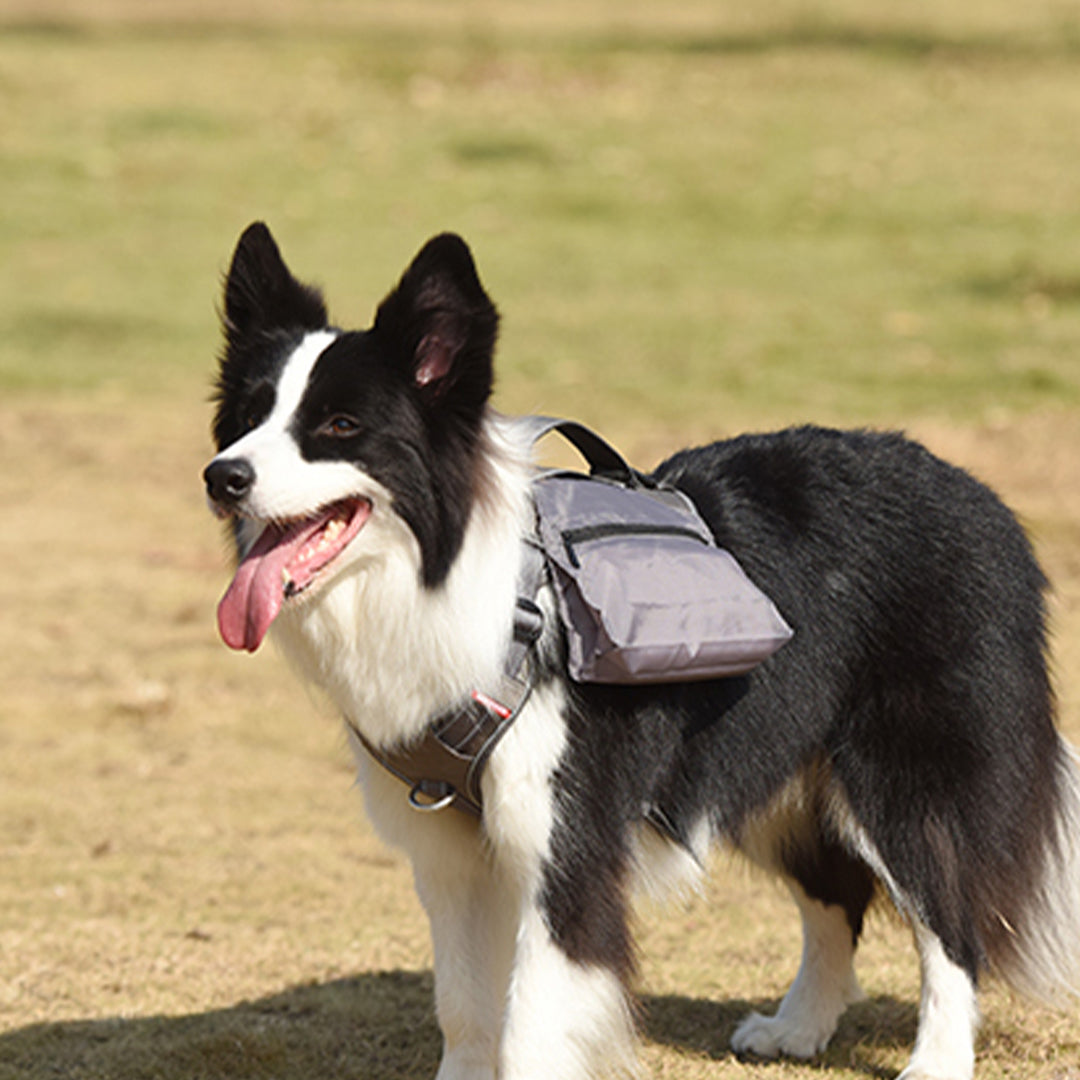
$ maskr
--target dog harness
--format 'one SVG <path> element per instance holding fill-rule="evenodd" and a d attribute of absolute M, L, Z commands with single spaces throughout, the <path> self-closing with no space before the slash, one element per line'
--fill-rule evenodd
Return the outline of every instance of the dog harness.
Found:
<path fill-rule="evenodd" d="M 581 424 L 534 415 L 516 422 L 532 444 L 554 429 L 568 439 L 590 464 L 590 474 L 563 470 L 541 471 L 532 482 L 534 527 L 523 539 L 512 639 L 497 686 L 476 690 L 459 706 L 433 719 L 418 740 L 390 749 L 377 748 L 351 723 L 354 734 L 375 760 L 409 786 L 409 803 L 418 810 L 437 811 L 451 806 L 478 817 L 482 814 L 481 776 L 494 750 L 527 702 L 536 678 L 536 646 L 545 622 L 535 599 L 545 582 L 551 586 L 565 639 L 568 673 L 575 682 L 613 684 L 674 683 L 744 674 L 781 647 L 793 634 L 770 600 L 749 580 L 730 553 L 717 547 L 712 532 L 686 494 L 636 472 L 609 443 Z M 663 831 L 681 840 L 660 810 L 652 807 L 647 817 Z"/>
<path fill-rule="evenodd" d="M 351 720 L 349 727 L 373 759 L 409 787 L 408 802 L 417 811 L 436 812 L 451 807 L 478 818 L 482 815 L 481 777 L 496 745 L 520 714 L 533 689 L 536 671 L 536 645 L 543 628 L 543 615 L 534 599 L 543 582 L 545 568 L 543 556 L 534 541 L 525 540 L 512 639 L 497 685 L 487 690 L 474 690 L 460 706 L 436 717 L 417 740 L 385 751 L 373 745 Z"/>

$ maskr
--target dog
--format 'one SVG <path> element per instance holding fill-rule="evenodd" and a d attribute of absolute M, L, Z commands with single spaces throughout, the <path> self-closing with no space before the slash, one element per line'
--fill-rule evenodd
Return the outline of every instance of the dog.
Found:
<path fill-rule="evenodd" d="M 546 589 L 534 687 L 483 772 L 483 814 L 416 812 L 401 781 L 373 758 L 419 741 L 433 720 L 499 677 L 512 632 L 523 536 L 531 525 L 530 449 L 513 422 L 490 407 L 498 317 L 464 241 L 445 233 L 424 245 L 364 332 L 344 332 L 330 324 L 321 292 L 293 277 L 266 225 L 255 223 L 242 234 L 227 272 L 213 433 L 218 452 L 203 474 L 212 507 L 232 525 L 240 564 L 218 611 L 221 633 L 232 648 L 256 650 L 269 632 L 300 671 L 324 689 L 348 722 L 367 809 L 381 836 L 408 854 L 434 939 L 436 1008 L 445 1046 L 436 1080 L 572 1080 L 634 1071 L 634 954 L 627 913 L 639 885 L 676 888 L 700 878 L 711 845 L 724 842 L 785 881 L 801 914 L 805 946 L 797 976 L 774 1016 L 749 1015 L 731 1039 L 738 1055 L 808 1058 L 824 1050 L 845 1008 L 861 996 L 852 963 L 870 902 L 887 899 L 911 926 L 921 965 L 922 990 L 916 1044 L 902 1080 L 967 1080 L 973 1075 L 978 983 L 989 973 L 1038 998 L 1057 1000 L 1075 990 L 1080 969 L 1080 772 L 1056 728 L 1047 661 L 1045 581 L 1018 521 L 988 488 L 899 434 L 800 427 L 677 452 L 653 474 L 691 497 L 714 533 L 795 629 L 792 641 L 746 676 L 648 687 L 574 684 L 565 673 L 565 640 Z M 662 808 L 662 830 L 645 808 Z"/>

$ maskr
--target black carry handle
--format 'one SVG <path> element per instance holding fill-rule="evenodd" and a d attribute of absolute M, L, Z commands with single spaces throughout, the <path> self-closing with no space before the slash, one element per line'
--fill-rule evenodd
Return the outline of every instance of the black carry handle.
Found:
<path fill-rule="evenodd" d="M 588 464 L 592 475 L 613 477 L 631 487 L 645 486 L 642 474 L 632 468 L 617 450 L 590 429 L 575 421 L 542 416 L 528 416 L 520 419 L 519 423 L 525 425 L 533 444 L 552 431 L 556 431 L 569 441 L 582 455 Z"/>

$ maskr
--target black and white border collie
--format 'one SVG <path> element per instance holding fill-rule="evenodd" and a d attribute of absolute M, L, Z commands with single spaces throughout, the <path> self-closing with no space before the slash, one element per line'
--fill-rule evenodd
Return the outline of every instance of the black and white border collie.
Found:
<path fill-rule="evenodd" d="M 746 677 L 659 687 L 578 686 L 566 678 L 558 620 L 547 618 L 534 693 L 495 751 L 483 777 L 483 815 L 416 813 L 402 784 L 355 744 L 365 803 L 381 835 L 407 852 L 433 933 L 438 1017 L 445 1043 L 437 1080 L 568 1080 L 633 1071 L 634 1021 L 627 989 L 635 967 L 627 911 L 638 885 L 680 885 L 699 877 L 711 844 L 722 841 L 784 879 L 801 913 L 805 943 L 798 975 L 774 1016 L 749 1015 L 732 1037 L 738 1054 L 808 1058 L 824 1049 L 847 1005 L 861 996 L 852 963 L 868 904 L 882 894 L 911 925 L 922 966 L 918 1039 L 902 1080 L 967 1080 L 973 1073 L 977 981 L 990 972 L 1043 999 L 1075 990 L 1080 969 L 1080 783 L 1071 752 L 1057 734 L 1047 668 L 1043 578 L 1018 522 L 987 488 L 898 435 L 805 428 L 738 438 L 674 455 L 655 474 L 690 494 L 715 533 L 796 629 L 793 641 Z M 531 520 L 529 451 L 514 423 L 490 409 L 497 316 L 462 240 L 442 234 L 423 248 L 364 332 L 332 328 L 320 293 L 291 276 L 267 227 L 255 223 L 241 237 L 227 277 L 214 437 L 219 451 L 204 474 L 213 507 L 232 522 L 241 563 L 218 612 L 227 644 L 254 651 L 268 632 L 374 748 L 407 746 L 436 717 L 499 677 L 512 630 L 522 536 Z M 644 814 L 659 805 L 672 829 L 659 832 Z"/>

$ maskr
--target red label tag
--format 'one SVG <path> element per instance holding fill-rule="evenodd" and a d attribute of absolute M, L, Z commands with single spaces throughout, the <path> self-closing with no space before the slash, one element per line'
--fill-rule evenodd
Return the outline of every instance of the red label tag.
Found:
<path fill-rule="evenodd" d="M 473 690 L 471 695 L 474 700 L 504 720 L 509 719 L 512 714 L 512 710 L 488 696 L 477 690 Z"/>

